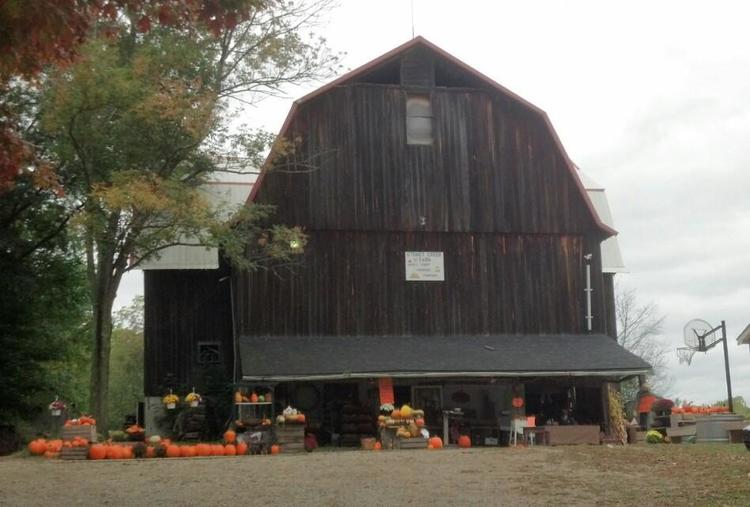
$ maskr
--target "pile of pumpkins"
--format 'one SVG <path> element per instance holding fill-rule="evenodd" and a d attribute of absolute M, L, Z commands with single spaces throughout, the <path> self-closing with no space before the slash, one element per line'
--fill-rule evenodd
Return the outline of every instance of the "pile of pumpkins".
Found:
<path fill-rule="evenodd" d="M 280 415 L 277 416 L 276 420 L 278 424 L 292 423 L 301 424 L 305 424 L 306 418 L 304 414 L 300 411 L 290 406 L 287 406 Z"/>
<path fill-rule="evenodd" d="M 64 446 L 65 442 L 59 439 L 51 440 L 47 440 L 43 438 L 37 438 L 28 444 L 28 449 L 31 455 L 40 456 L 47 458 L 57 458 Z"/>
<path fill-rule="evenodd" d="M 403 438 L 410 438 L 421 437 L 421 431 L 425 424 L 424 417 L 424 412 L 421 410 L 414 410 L 405 403 L 400 409 L 395 409 L 389 414 L 383 414 L 378 417 L 378 423 L 380 427 L 393 426 L 398 426 L 396 436 Z"/>
<path fill-rule="evenodd" d="M 180 458 L 222 456 L 235 456 L 248 454 L 248 445 L 244 442 L 238 441 L 234 431 L 228 430 L 224 435 L 224 442 L 211 444 L 207 443 L 202 443 L 187 445 L 178 445 L 167 439 L 163 439 L 158 436 L 148 438 L 148 444 L 138 444 L 134 446 L 126 446 L 113 443 L 92 445 L 89 450 L 89 459 L 97 460 L 108 459 L 129 459 L 137 457 L 152 458 Z M 270 450 L 273 455 L 280 454 L 281 448 L 277 445 L 273 445 Z"/>

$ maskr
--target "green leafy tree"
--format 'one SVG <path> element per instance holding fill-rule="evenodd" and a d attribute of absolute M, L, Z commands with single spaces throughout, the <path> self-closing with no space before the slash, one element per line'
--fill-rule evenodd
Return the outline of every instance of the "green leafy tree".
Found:
<path fill-rule="evenodd" d="M 15 186 L 0 199 L 0 322 L 0 391 L 2 395 L 0 406 L 0 422 L 30 422 L 44 417 L 48 403 L 57 395 L 70 404 L 86 407 L 87 391 L 81 388 L 81 371 L 85 372 L 89 345 L 87 322 L 88 318 L 84 268 L 66 231 L 59 228 L 68 213 L 64 206 L 57 206 L 48 194 L 53 191 L 35 180 L 33 173 L 18 177 Z"/>
<path fill-rule="evenodd" d="M 51 141 L 50 146 L 58 177 L 75 216 L 70 221 L 80 240 L 85 257 L 87 282 L 92 315 L 91 406 L 103 427 L 107 427 L 113 304 L 123 274 L 172 245 L 216 245 L 237 266 L 250 269 L 274 263 L 289 264 L 304 246 L 305 237 L 299 229 L 271 225 L 272 208 L 265 206 L 240 207 L 228 220 L 225 211 L 212 209 L 199 188 L 219 171 L 247 171 L 257 162 L 271 137 L 264 134 L 231 136 L 227 117 L 233 115 L 232 99 L 246 104 L 264 93 L 278 93 L 281 86 L 330 71 L 337 59 L 326 51 L 324 41 L 302 35 L 328 1 L 299 6 L 292 2 L 277 1 L 264 4 L 243 22 L 233 26 L 213 27 L 208 34 L 195 27 L 159 28 L 140 34 L 136 20 L 124 21 L 124 28 L 109 37 L 94 39 L 82 47 L 77 63 L 50 76 L 43 106 L 43 126 Z M 231 168 L 216 163 L 218 154 L 235 154 Z M 286 154 L 292 147 L 288 142 L 274 142 L 273 154 Z"/>

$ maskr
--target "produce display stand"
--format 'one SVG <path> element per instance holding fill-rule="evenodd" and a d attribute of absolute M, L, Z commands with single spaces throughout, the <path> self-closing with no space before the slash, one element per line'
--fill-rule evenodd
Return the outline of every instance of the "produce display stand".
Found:
<path fill-rule="evenodd" d="M 63 426 L 62 431 L 62 440 L 71 440 L 77 437 L 84 438 L 91 443 L 96 442 L 97 438 L 97 430 L 95 425 L 76 425 L 72 426 Z"/>
<path fill-rule="evenodd" d="M 65 460 L 84 460 L 88 459 L 89 446 L 82 447 L 63 447 L 60 453 L 60 459 Z"/>
<path fill-rule="evenodd" d="M 305 450 L 305 424 L 278 424 L 275 428 L 275 439 L 277 444 L 281 446 L 282 452 L 286 453 L 293 452 L 301 452 Z"/>

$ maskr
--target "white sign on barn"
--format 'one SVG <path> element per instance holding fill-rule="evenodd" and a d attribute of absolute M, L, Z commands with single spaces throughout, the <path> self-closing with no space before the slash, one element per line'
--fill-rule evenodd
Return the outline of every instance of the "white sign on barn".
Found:
<path fill-rule="evenodd" d="M 406 281 L 444 281 L 444 261 L 443 252 L 407 252 L 405 254 L 405 269 Z"/>

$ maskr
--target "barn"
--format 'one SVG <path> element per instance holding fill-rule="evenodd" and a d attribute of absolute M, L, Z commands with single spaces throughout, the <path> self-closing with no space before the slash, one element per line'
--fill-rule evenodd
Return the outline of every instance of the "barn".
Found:
<path fill-rule="evenodd" d="M 307 427 L 322 440 L 357 445 L 384 400 L 424 409 L 427 428 L 437 433 L 450 422 L 479 443 L 494 442 L 514 417 L 533 415 L 539 425 L 572 420 L 596 433 L 607 428 L 607 385 L 648 372 L 650 366 L 615 343 L 613 276 L 622 268 L 606 201 L 599 187 L 585 184 L 543 111 L 419 36 L 294 102 L 279 135 L 296 143 L 294 153 L 268 162 L 252 187 L 249 202 L 276 205 L 275 221 L 304 228 L 309 240 L 298 266 L 290 273 L 238 271 L 217 261 L 206 269 L 176 269 L 155 263 L 145 272 L 146 397 L 220 378 L 252 390 L 272 392 L 278 410 L 291 404 L 307 413 Z"/>

